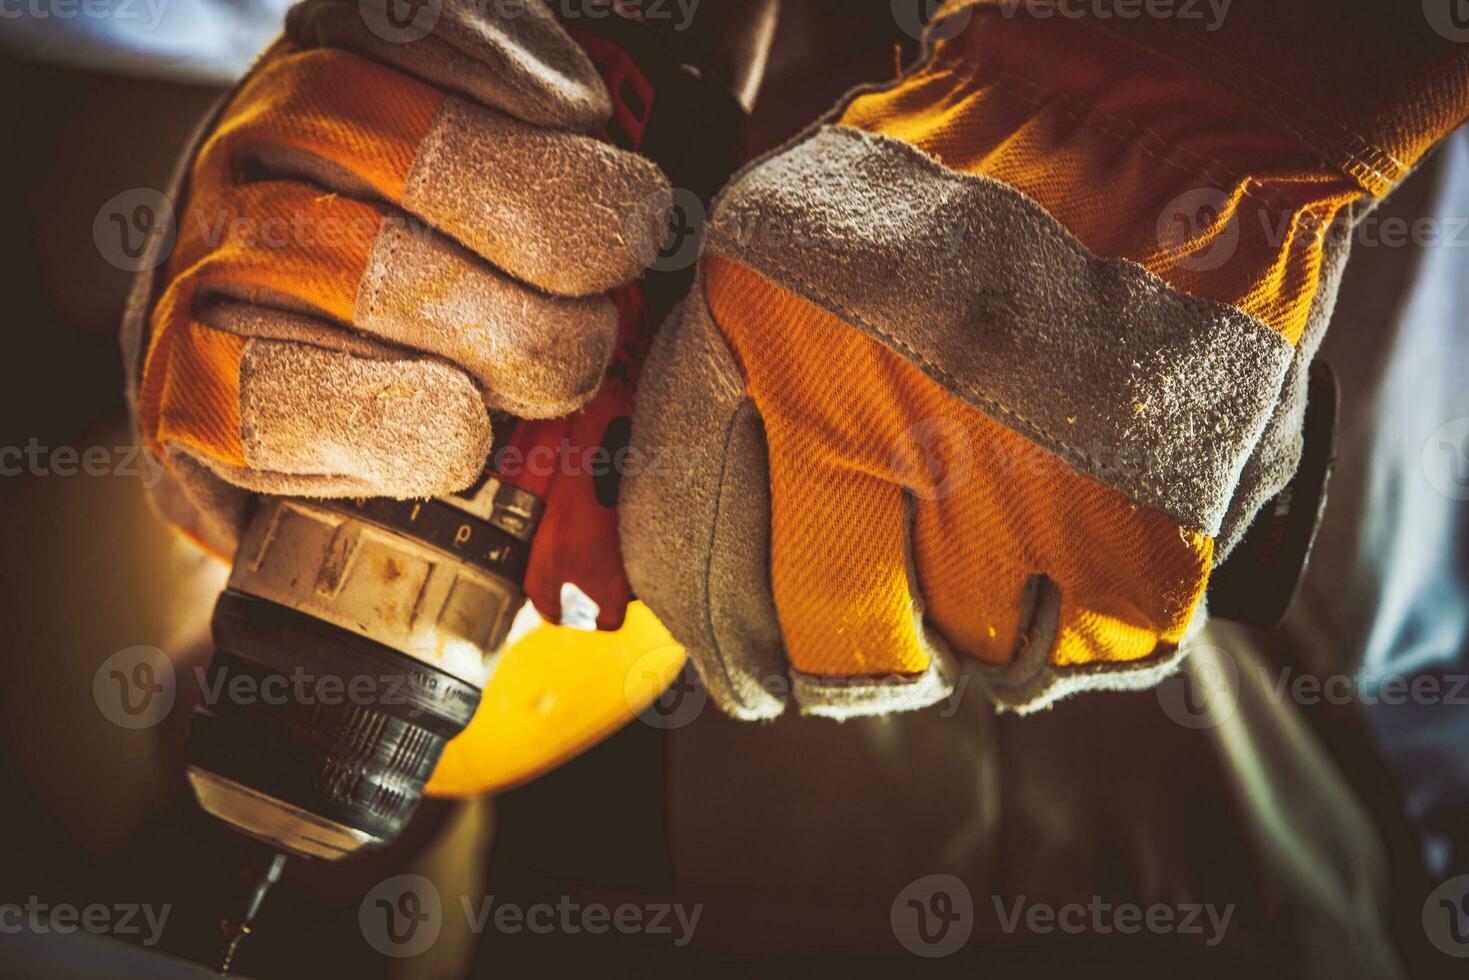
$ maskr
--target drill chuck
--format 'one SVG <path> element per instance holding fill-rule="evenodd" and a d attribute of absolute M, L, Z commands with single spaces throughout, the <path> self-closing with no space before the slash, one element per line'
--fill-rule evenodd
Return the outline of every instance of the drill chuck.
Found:
<path fill-rule="evenodd" d="M 264 499 L 244 535 L 227 591 L 218 600 L 213 619 L 215 649 L 204 703 L 194 714 L 188 748 L 188 776 L 202 808 L 251 836 L 301 856 L 334 859 L 392 841 L 410 818 L 446 744 L 469 723 L 523 596 L 518 582 L 542 505 L 533 495 L 489 478 L 467 496 L 437 500 L 333 502 L 272 498 Z"/>

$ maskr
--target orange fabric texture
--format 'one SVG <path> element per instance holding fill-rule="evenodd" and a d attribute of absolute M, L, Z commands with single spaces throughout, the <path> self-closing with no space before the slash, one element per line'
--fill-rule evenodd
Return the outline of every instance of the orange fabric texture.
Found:
<path fill-rule="evenodd" d="M 308 184 L 278 178 L 310 175 L 279 171 L 284 159 L 315 158 L 364 184 L 372 193 L 390 202 L 401 198 L 406 177 L 445 97 L 433 88 L 350 53 L 326 49 L 296 52 L 283 43 L 240 88 L 213 134 L 201 148 L 189 182 L 189 207 L 178 215 L 178 238 L 165 272 L 170 283 L 153 314 L 151 339 L 140 391 L 140 417 L 153 452 L 171 440 L 232 466 L 245 465 L 239 430 L 239 365 L 244 339 L 212 329 L 194 318 L 197 299 L 215 292 L 248 299 L 262 291 L 340 322 L 350 323 L 358 285 L 367 267 L 369 251 L 387 213 L 382 207 L 324 192 Z M 257 163 L 272 179 L 261 179 L 251 168 Z"/>
<path fill-rule="evenodd" d="M 1022 437 L 960 401 L 895 352 L 735 262 L 710 256 L 703 268 L 709 306 L 730 343 L 765 423 L 771 470 L 773 588 L 792 667 L 811 675 L 879 675 L 919 673 L 929 665 L 912 611 L 906 552 L 908 514 L 903 487 L 932 488 L 919 496 L 913 528 L 914 586 L 927 605 L 927 619 L 957 651 L 997 664 L 1010 661 L 1020 641 L 1023 588 L 1032 573 L 1048 574 L 1062 590 L 1061 636 L 1053 660 L 1062 665 L 1142 659 L 1181 639 L 1212 564 L 1212 539 L 1188 531 L 1075 472 Z M 900 451 L 917 427 L 934 422 L 943 427 L 928 444 L 937 460 Z"/>
<path fill-rule="evenodd" d="M 1183 16 L 1181 4 L 1164 7 L 1172 15 L 1146 16 L 1132 0 L 1091 0 L 1067 4 L 1104 30 L 1163 55 L 1218 91 L 1233 93 L 1283 131 L 1294 133 L 1338 172 L 1349 175 L 1365 192 L 1378 196 L 1387 193 L 1435 143 L 1469 117 L 1469 33 L 1454 3 L 1385 2 L 1378 0 L 1233 0 L 1221 15 L 1195 8 L 1191 15 Z M 945 15 L 974 7 L 1012 22 L 1050 29 L 1066 19 L 1057 12 L 1055 0 L 947 0 Z"/>
<path fill-rule="evenodd" d="M 1321 270 L 1323 236 L 1341 209 L 1363 195 L 1354 181 L 1327 168 L 1313 150 L 1288 133 L 1277 131 L 1231 96 L 1203 85 L 1185 69 L 1084 22 L 1055 19 L 1040 25 L 1025 18 L 979 17 L 961 35 L 939 45 L 932 63 L 890 91 L 861 97 L 843 114 L 842 123 L 911 142 L 956 170 L 988 176 L 1014 186 L 1043 206 L 1095 254 L 1134 260 L 1181 292 L 1238 307 L 1297 343 L 1305 329 Z"/>

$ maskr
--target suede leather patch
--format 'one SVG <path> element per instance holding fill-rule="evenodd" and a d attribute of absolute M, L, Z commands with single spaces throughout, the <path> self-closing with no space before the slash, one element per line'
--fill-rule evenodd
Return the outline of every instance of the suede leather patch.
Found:
<path fill-rule="evenodd" d="M 955 172 L 904 142 L 828 125 L 760 167 L 747 171 L 722 195 L 710 233 L 710 247 L 838 317 L 902 355 L 963 400 L 1059 456 L 1080 472 L 1202 534 L 1217 535 L 1244 468 L 1274 410 L 1295 351 L 1283 337 L 1238 310 L 1181 294 L 1135 263 L 1096 257 L 1032 200 L 996 180 Z"/>

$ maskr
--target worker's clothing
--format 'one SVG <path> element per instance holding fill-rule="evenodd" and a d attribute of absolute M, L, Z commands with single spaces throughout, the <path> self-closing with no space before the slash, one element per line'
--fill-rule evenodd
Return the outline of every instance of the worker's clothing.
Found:
<path fill-rule="evenodd" d="M 624 485 L 622 535 L 634 587 L 691 653 L 720 705 L 741 717 L 771 717 L 791 699 L 810 712 L 843 716 L 928 705 L 948 695 L 962 654 L 1001 703 L 1032 710 L 1078 689 L 1146 686 L 1173 669 L 1184 637 L 1202 625 L 1209 573 L 1233 550 L 1261 506 L 1289 483 L 1300 457 L 1308 369 L 1330 317 L 1353 226 L 1469 108 L 1469 50 L 1420 17 L 1376 5 L 1350 21 L 1339 3 L 1237 4 L 1215 33 L 1185 20 L 1039 18 L 1027 4 L 948 3 L 918 65 L 890 84 L 853 93 L 807 134 L 743 171 L 716 201 L 699 285 L 656 344 L 640 394 L 634 444 L 681 447 L 702 466 L 675 479 L 639 473 Z"/>

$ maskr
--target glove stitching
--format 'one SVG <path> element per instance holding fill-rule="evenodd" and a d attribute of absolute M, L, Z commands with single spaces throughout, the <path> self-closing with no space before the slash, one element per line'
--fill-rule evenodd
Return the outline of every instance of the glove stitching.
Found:
<path fill-rule="evenodd" d="M 739 688 L 732 680 L 729 661 L 722 648 L 719 633 L 713 623 L 714 601 L 712 595 L 712 573 L 716 551 L 716 539 L 718 535 L 725 496 L 726 478 L 731 456 L 730 448 L 741 409 L 746 405 L 754 406 L 748 395 L 744 395 L 741 401 L 729 415 L 723 442 L 713 519 L 708 536 L 707 558 L 703 572 L 702 581 L 704 596 L 703 606 L 708 634 L 711 638 L 713 650 L 731 697 L 741 708 L 750 709 L 750 705 L 745 701 Z"/>

